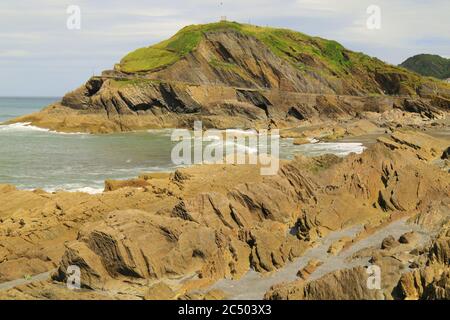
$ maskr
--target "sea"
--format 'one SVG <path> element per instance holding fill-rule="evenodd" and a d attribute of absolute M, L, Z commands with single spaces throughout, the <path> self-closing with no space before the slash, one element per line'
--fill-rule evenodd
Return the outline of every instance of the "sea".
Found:
<path fill-rule="evenodd" d="M 171 156 L 172 150 L 177 143 L 171 139 L 172 129 L 150 130 L 141 132 L 108 134 L 60 133 L 32 126 L 28 123 L 4 124 L 5 121 L 40 110 L 50 104 L 59 101 L 59 97 L 0 97 L 0 184 L 11 184 L 22 190 L 42 189 L 50 192 L 63 191 L 98 193 L 103 192 L 105 179 L 126 179 L 135 177 L 144 172 L 162 172 L 173 171 L 180 166 L 173 163 Z M 293 139 L 280 139 L 280 158 L 291 159 L 298 153 L 308 156 L 313 156 L 329 153 L 344 156 L 352 152 L 360 153 L 365 149 L 361 142 L 347 142 L 325 143 L 312 141 L 312 143 L 298 146 L 293 144 Z M 245 145 L 237 145 L 238 149 L 249 148 Z"/>

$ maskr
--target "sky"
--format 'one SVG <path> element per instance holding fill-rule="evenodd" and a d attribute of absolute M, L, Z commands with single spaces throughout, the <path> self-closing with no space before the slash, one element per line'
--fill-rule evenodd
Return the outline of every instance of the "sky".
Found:
<path fill-rule="evenodd" d="M 137 48 L 147 46 L 168 38 L 185 25 L 214 22 L 225 16 L 228 20 L 259 25 L 289 28 L 308 34 L 338 41 L 351 50 L 363 52 L 392 64 L 398 64 L 407 58 L 419 53 L 430 53 L 450 57 L 450 0 L 230 0 L 207 1 L 203 0 L 140 0 L 2 0 L 0 4 L 0 96 L 60 96 L 80 86 L 94 74 L 100 74 L 102 70 L 111 69 L 123 56 Z M 66 22 L 70 16 L 67 12 L 68 7 L 74 5 L 80 8 L 80 29 L 69 30 Z M 367 8 L 372 5 L 380 7 L 380 29 L 368 29 L 366 23 L 372 12 L 367 14 Z"/>

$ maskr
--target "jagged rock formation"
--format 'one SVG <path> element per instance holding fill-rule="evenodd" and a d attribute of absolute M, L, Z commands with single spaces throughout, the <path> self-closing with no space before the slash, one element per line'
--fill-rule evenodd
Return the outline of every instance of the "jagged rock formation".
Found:
<path fill-rule="evenodd" d="M 372 288 L 367 285 L 370 273 L 364 266 L 359 266 L 349 269 L 336 270 L 318 279 L 308 282 L 306 277 L 290 283 L 273 286 L 265 295 L 266 299 L 310 300 L 333 299 L 358 300 L 387 299 L 450 299 L 450 282 L 449 257 L 450 249 L 449 234 L 446 226 L 441 233 L 430 246 L 423 249 L 418 249 L 415 242 L 409 245 L 402 241 L 402 236 L 398 241 L 394 239 L 390 240 L 391 245 L 387 247 L 382 244 L 380 249 L 364 249 L 353 258 L 370 257 L 370 263 L 380 267 L 381 289 Z"/>
<path fill-rule="evenodd" d="M 55 104 L 38 113 L 18 118 L 11 122 L 25 122 L 59 131 L 109 132 L 166 127 L 191 127 L 194 120 L 202 119 L 204 127 L 283 128 L 281 136 L 295 138 L 298 145 L 313 139 L 335 140 L 343 137 L 375 133 L 382 136 L 366 152 L 341 158 L 330 155 L 311 158 L 300 156 L 291 161 L 283 161 L 277 176 L 261 176 L 257 165 L 207 165 L 181 169 L 173 173 L 144 174 L 128 181 L 105 181 L 105 193 L 94 195 L 61 192 L 21 191 L 5 184 L 0 189 L 0 298 L 25 299 L 39 298 L 196 299 L 219 299 L 225 296 L 223 292 L 207 289 L 220 278 L 238 279 L 251 269 L 264 273 L 275 272 L 316 244 L 330 232 L 353 226 L 361 226 L 363 230 L 356 238 L 340 238 L 329 247 L 329 254 L 337 256 L 375 229 L 402 217 L 412 217 L 410 221 L 431 233 L 439 232 L 431 246 L 420 247 L 422 235 L 407 232 L 400 237 L 387 237 L 375 247 L 361 250 L 353 258 L 370 260 L 385 271 L 381 292 L 366 287 L 367 272 L 362 266 L 334 271 L 316 279 L 312 276 L 322 263 L 314 260 L 299 272 L 297 281 L 274 286 L 266 295 L 267 299 L 421 299 L 449 297 L 449 235 L 444 227 L 449 219 L 450 182 L 448 172 L 448 141 L 407 129 L 444 126 L 450 103 L 450 86 L 442 81 L 432 80 L 344 48 L 336 42 L 309 36 L 293 31 L 224 22 L 187 27 L 162 43 L 130 53 L 115 68 L 93 78 Z M 51 279 L 1 290 L 4 282 L 52 271 Z M 80 267 L 82 291 L 66 291 L 62 285 L 69 277 L 68 268 L 71 264 Z"/>
<path fill-rule="evenodd" d="M 339 270 L 326 275 L 320 279 L 306 283 L 301 279 L 287 286 L 281 285 L 273 287 L 266 295 L 266 299 L 275 300 L 370 300 L 380 299 L 378 291 L 370 290 L 367 286 L 367 275 L 365 267 L 358 267 L 351 269 Z"/>
<path fill-rule="evenodd" d="M 403 274 L 396 288 L 396 294 L 402 299 L 429 299 L 450 299 L 450 231 L 447 224 L 443 229 L 440 234 L 426 250 L 427 259 L 424 266 L 413 271 Z"/>
<path fill-rule="evenodd" d="M 435 198 L 430 194 L 425 207 L 418 198 L 423 181 L 413 181 L 417 178 L 423 179 L 422 169 L 417 168 L 414 178 L 404 171 L 409 165 L 401 169 L 398 164 L 411 160 L 422 166 L 437 157 L 444 144 L 437 148 L 436 141 L 427 140 L 425 135 L 409 136 L 403 132 L 396 132 L 388 138 L 380 138 L 379 142 L 385 147 L 395 150 L 390 156 L 391 161 L 381 160 L 381 175 L 379 181 L 384 184 L 384 188 L 379 188 L 379 195 L 375 205 L 385 211 L 419 212 L 413 221 L 424 228 L 431 230 L 440 230 L 440 234 L 430 247 L 423 249 L 418 249 L 418 236 L 414 233 L 403 234 L 399 239 L 389 236 L 382 241 L 379 248 L 363 250 L 352 258 L 357 259 L 370 257 L 370 263 L 380 266 L 382 273 L 382 285 L 380 290 L 373 290 L 368 288 L 367 283 L 368 275 L 364 267 L 338 270 L 312 281 L 299 280 L 274 286 L 266 294 L 265 299 L 413 299 L 448 299 L 448 290 L 449 284 L 448 269 L 449 257 L 448 228 L 442 225 L 448 222 L 450 215 L 449 197 L 450 193 L 447 188 L 442 194 L 443 198 Z M 364 193 L 354 192 L 357 197 L 372 194 L 371 188 L 360 188 L 366 185 L 360 175 L 357 181 L 358 189 L 369 191 Z M 391 156 L 397 154 L 405 152 L 411 152 L 410 156 L 394 162 Z M 448 184 L 448 177 L 445 173 L 441 178 L 437 178 L 436 182 Z M 354 178 L 358 171 L 355 167 L 349 170 Z M 347 187 L 353 188 L 356 184 L 347 179 Z M 432 178 L 426 184 L 431 186 L 435 183 Z M 396 197 L 400 196 L 397 188 L 402 188 L 401 196 L 402 200 Z M 367 159 L 359 159 L 368 164 Z M 407 269 L 414 269 L 410 273 Z"/>
<path fill-rule="evenodd" d="M 5 205 L 0 208 L 0 278 L 2 282 L 58 268 L 52 277 L 56 282 L 63 282 L 68 278 L 67 269 L 68 265 L 78 265 L 82 271 L 82 286 L 87 289 L 114 294 L 116 298 L 136 298 L 153 297 L 148 291 L 149 286 L 162 282 L 160 290 L 174 297 L 197 297 L 188 292 L 223 278 L 240 278 L 250 267 L 260 272 L 274 271 L 300 255 L 314 242 L 331 231 L 354 225 L 376 226 L 396 216 L 435 211 L 441 212 L 450 191 L 449 175 L 430 162 L 441 155 L 446 146 L 445 142 L 420 133 L 404 131 L 395 133 L 388 139 L 384 139 L 360 155 L 351 155 L 344 159 L 327 156 L 316 158 L 298 157 L 294 160 L 283 162 L 277 176 L 259 176 L 257 166 L 204 165 L 183 169 L 171 174 L 147 174 L 138 179 L 146 183 L 116 185 L 100 195 L 19 191 L 12 187 L 3 186 L 0 191 L 0 199 Z M 52 297 L 58 296 L 65 297 L 51 282 L 43 282 L 30 286 L 25 286 L 0 293 L 2 298 L 38 297 L 39 291 L 52 293 Z M 322 290 L 328 281 L 308 285 L 308 292 L 317 292 L 292 297 L 340 297 L 354 298 L 365 297 L 366 293 L 362 288 L 347 294 L 342 291 Z M 359 279 L 360 273 L 343 271 L 328 277 L 335 282 L 341 279 Z M 439 262 L 446 257 L 437 245 L 433 259 Z M 88 297 L 75 291 L 72 296 L 80 298 Z M 288 297 L 277 290 L 277 297 Z M 171 291 L 164 289 L 167 284 Z"/>
<path fill-rule="evenodd" d="M 190 127 L 195 119 L 202 119 L 205 126 L 222 128 L 233 127 L 287 127 L 297 125 L 303 121 L 321 121 L 325 119 L 343 119 L 361 116 L 366 112 L 381 112 L 397 109 L 420 114 L 428 118 L 434 118 L 449 110 L 450 85 L 421 77 L 404 69 L 388 65 L 376 59 L 346 49 L 336 42 L 308 36 L 291 30 L 258 27 L 239 23 L 222 22 L 213 24 L 186 27 L 171 38 L 159 44 L 130 53 L 114 69 L 92 78 L 84 85 L 63 97 L 62 101 L 36 114 L 18 118 L 14 122 L 30 122 L 36 125 L 62 131 L 110 132 L 163 127 Z"/>

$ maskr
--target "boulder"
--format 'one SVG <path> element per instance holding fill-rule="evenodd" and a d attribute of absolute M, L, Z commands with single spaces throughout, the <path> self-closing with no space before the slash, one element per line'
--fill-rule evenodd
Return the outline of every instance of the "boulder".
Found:
<path fill-rule="evenodd" d="M 383 240 L 381 244 L 381 248 L 387 250 L 391 249 L 395 247 L 400 244 L 396 240 L 393 236 L 389 236 L 384 239 Z"/>
<path fill-rule="evenodd" d="M 105 185 L 104 192 L 113 191 L 123 188 L 129 187 L 134 188 L 142 188 L 148 186 L 149 184 L 146 180 L 142 179 L 138 178 L 140 179 L 119 180 L 107 180 L 105 181 Z"/>
<path fill-rule="evenodd" d="M 352 238 L 350 237 L 344 237 L 332 243 L 326 252 L 332 255 L 337 255 L 343 250 L 346 245 L 347 244 L 352 241 Z"/>
<path fill-rule="evenodd" d="M 298 271 L 297 273 L 297 277 L 301 278 L 303 280 L 307 280 L 312 273 L 320 266 L 324 263 L 323 262 L 317 259 L 313 259 L 309 260 L 306 266 Z"/>

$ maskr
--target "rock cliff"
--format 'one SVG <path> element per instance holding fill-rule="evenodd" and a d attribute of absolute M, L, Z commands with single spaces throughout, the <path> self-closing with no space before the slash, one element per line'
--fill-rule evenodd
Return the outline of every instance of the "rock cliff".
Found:
<path fill-rule="evenodd" d="M 360 116 L 365 112 L 380 112 L 395 109 L 421 114 L 430 118 L 449 110 L 450 86 L 443 82 L 423 77 L 404 69 L 386 64 L 377 59 L 348 50 L 336 42 L 315 37 L 284 29 L 267 28 L 231 22 L 223 22 L 211 24 L 188 26 L 169 39 L 153 46 L 139 49 L 129 54 L 114 68 L 88 80 L 86 84 L 64 96 L 60 102 L 39 113 L 19 118 L 12 121 L 30 122 L 36 125 L 62 131 L 110 132 L 163 127 L 190 127 L 195 119 L 203 119 L 205 126 L 222 128 L 231 127 L 285 127 L 294 126 L 306 120 L 342 119 Z"/>

